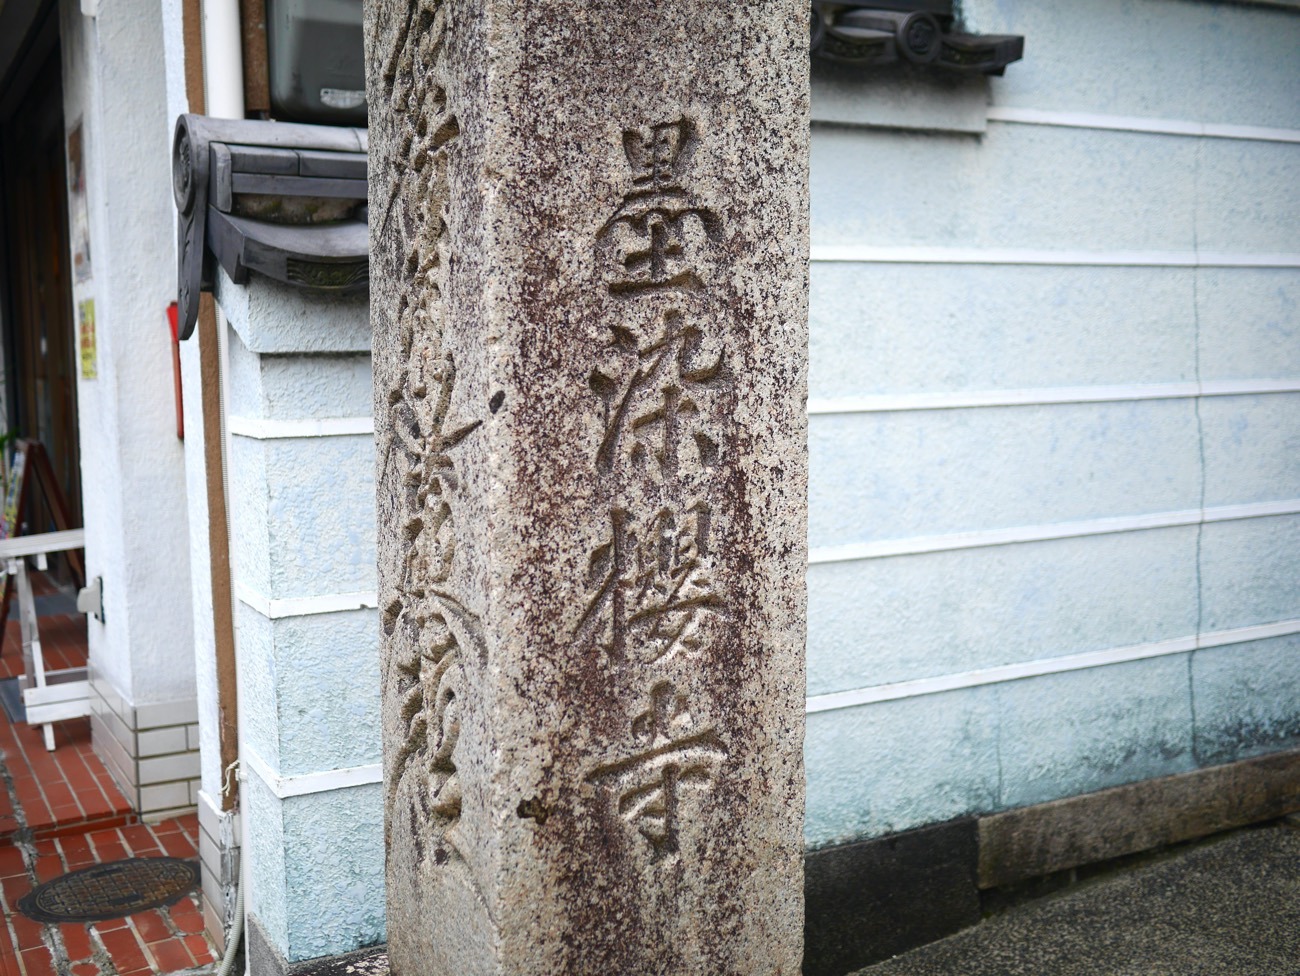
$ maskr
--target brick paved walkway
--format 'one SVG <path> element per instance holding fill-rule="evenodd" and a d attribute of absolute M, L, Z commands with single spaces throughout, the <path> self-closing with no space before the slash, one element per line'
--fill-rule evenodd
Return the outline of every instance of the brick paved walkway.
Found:
<path fill-rule="evenodd" d="M 139 823 L 92 749 L 88 718 L 56 723 L 56 751 L 46 751 L 39 729 L 9 722 L 0 710 L 0 894 L 5 920 L 0 930 L 0 976 L 154 976 L 192 971 L 211 972 L 215 951 L 204 934 L 196 892 L 169 907 L 91 924 L 40 924 L 18 913 L 17 901 L 35 886 L 69 871 L 129 857 L 168 856 L 197 859 L 197 820 L 193 814 L 152 824 Z M 76 667 L 86 663 L 85 619 L 77 614 L 40 617 L 42 647 L 52 668 Z M 0 662 L 0 679 L 22 672 L 17 623 L 12 621 L 6 626 Z"/>
<path fill-rule="evenodd" d="M 6 926 L 0 934 L 0 971 L 11 976 L 151 976 L 183 972 L 211 965 L 215 952 L 203 933 L 203 921 L 195 895 L 189 895 L 174 905 L 117 919 L 87 924 L 40 924 L 16 912 L 17 901 L 35 886 L 72 870 L 127 857 L 171 856 L 192 859 L 197 857 L 197 820 L 191 815 L 150 825 L 138 824 L 29 841 L 15 838 L 0 848 L 0 895 L 3 899 Z"/>
<path fill-rule="evenodd" d="M 117 826 L 127 823 L 132 814 L 131 806 L 112 781 L 106 769 L 92 750 L 89 718 L 55 723 L 55 752 L 47 752 L 39 727 L 11 723 L 0 713 L 0 751 L 7 776 L 7 789 L 0 794 L 0 843 L 4 841 L 19 828 L 12 802 L 15 798 L 24 812 L 25 826 L 36 838 Z"/>

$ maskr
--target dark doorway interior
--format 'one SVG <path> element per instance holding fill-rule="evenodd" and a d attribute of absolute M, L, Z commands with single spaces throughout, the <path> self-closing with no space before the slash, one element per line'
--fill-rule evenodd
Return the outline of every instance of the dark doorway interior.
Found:
<path fill-rule="evenodd" d="M 6 113 L 0 120 L 0 236 L 4 239 L 0 268 L 8 430 L 11 435 L 39 440 L 45 447 L 76 526 L 82 525 L 82 511 L 76 393 L 77 358 L 69 246 L 68 205 L 60 55 L 56 44 L 29 49 L 24 92 L 5 99 Z M 52 515 L 40 493 L 29 493 L 27 532 L 53 530 Z"/>

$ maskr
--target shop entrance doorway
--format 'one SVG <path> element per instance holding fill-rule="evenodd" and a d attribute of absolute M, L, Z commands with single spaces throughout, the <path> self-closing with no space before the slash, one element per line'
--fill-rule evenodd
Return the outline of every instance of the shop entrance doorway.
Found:
<path fill-rule="evenodd" d="M 6 432 L 12 437 L 41 441 L 68 507 L 72 525 L 82 526 L 82 513 L 76 383 L 78 365 L 72 291 L 73 270 L 69 244 L 68 189 L 60 62 L 57 44 L 49 51 L 29 55 L 40 59 L 35 69 L 23 73 L 29 78 L 24 95 L 8 102 L 6 115 L 0 119 L 0 207 L 3 244 L 0 266 L 5 369 Z M 29 498 L 26 533 L 52 531 L 55 517 L 43 497 Z"/>

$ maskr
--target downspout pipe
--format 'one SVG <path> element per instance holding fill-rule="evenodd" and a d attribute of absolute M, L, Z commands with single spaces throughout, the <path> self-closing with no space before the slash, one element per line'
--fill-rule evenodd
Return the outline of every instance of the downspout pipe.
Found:
<path fill-rule="evenodd" d="M 243 119 L 245 115 L 244 78 L 239 0 L 202 0 L 202 34 L 205 104 L 206 115 L 217 118 Z"/>

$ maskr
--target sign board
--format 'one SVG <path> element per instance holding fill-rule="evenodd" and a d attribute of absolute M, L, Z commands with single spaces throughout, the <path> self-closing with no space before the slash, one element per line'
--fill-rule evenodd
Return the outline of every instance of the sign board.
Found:
<path fill-rule="evenodd" d="M 94 299 L 87 299 L 78 304 L 78 323 L 80 366 L 81 379 L 95 379 L 97 375 L 97 347 L 96 343 Z"/>

